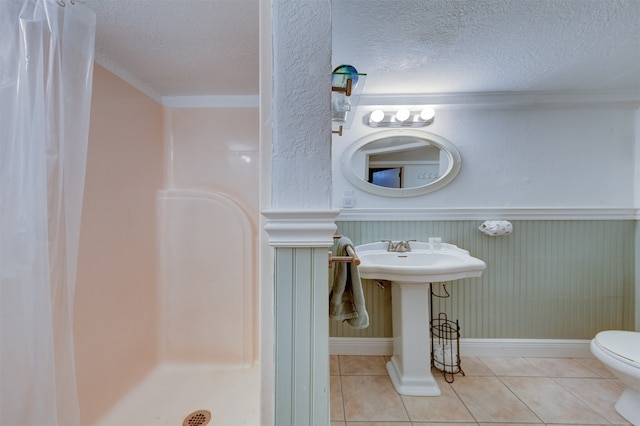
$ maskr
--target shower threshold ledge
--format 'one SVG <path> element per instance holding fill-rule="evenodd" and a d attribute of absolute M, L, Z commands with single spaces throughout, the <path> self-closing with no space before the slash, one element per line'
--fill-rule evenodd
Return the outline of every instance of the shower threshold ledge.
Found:
<path fill-rule="evenodd" d="M 256 425 L 260 423 L 260 382 L 259 365 L 246 368 L 237 368 L 211 364 L 183 363 L 162 363 L 157 366 L 125 395 L 97 422 L 95 426 L 140 426 L 181 425 L 186 416 L 198 410 L 208 410 L 211 414 L 211 421 L 208 425 Z"/>

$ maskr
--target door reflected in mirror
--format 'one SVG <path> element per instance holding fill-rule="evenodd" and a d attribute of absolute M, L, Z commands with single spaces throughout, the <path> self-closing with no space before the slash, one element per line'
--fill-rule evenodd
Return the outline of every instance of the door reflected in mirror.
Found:
<path fill-rule="evenodd" d="M 460 169 L 460 155 L 452 143 L 434 134 L 413 130 L 398 129 L 376 133 L 365 137 L 355 142 L 344 152 L 341 162 L 343 173 L 348 180 L 357 187 L 373 194 L 399 197 L 404 197 L 420 195 L 439 189 L 451 181 Z"/>

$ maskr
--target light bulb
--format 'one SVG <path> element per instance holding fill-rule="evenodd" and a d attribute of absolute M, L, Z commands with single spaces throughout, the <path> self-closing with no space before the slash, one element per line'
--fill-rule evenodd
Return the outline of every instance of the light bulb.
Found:
<path fill-rule="evenodd" d="M 384 118 L 385 115 L 383 111 L 381 110 L 375 110 L 371 113 L 370 118 L 370 122 L 377 123 L 381 122 Z"/>
<path fill-rule="evenodd" d="M 395 116 L 396 120 L 402 122 L 406 121 L 410 116 L 411 115 L 409 110 L 405 109 L 402 109 L 398 110 Z"/>
<path fill-rule="evenodd" d="M 424 121 L 426 121 L 430 120 L 435 117 L 435 110 L 432 108 L 428 107 L 428 108 L 423 109 L 420 114 L 420 119 Z"/>

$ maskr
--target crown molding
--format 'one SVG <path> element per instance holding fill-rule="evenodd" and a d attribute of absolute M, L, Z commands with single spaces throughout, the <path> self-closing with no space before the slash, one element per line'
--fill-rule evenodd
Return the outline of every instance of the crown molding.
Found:
<path fill-rule="evenodd" d="M 259 95 L 204 95 L 202 96 L 162 96 L 162 104 L 167 107 L 176 108 L 259 108 Z"/>
<path fill-rule="evenodd" d="M 162 104 L 162 96 L 157 92 L 145 84 L 129 72 L 118 65 L 105 55 L 97 52 L 96 51 L 94 59 L 96 63 L 150 98 L 158 103 Z"/>
<path fill-rule="evenodd" d="M 551 107 L 558 108 L 566 108 L 585 107 L 592 108 L 611 107 L 635 109 L 640 108 L 640 90 L 619 90 L 617 91 L 591 91 L 587 92 L 567 91 L 502 92 L 477 92 L 430 94 L 373 94 L 361 95 L 359 105 L 364 106 L 405 105 L 426 105 L 453 109 L 474 108 L 501 109 L 518 107 L 523 108 Z"/>
<path fill-rule="evenodd" d="M 591 108 L 612 107 L 634 109 L 640 108 L 640 90 L 586 91 L 563 91 L 481 92 L 402 94 L 365 94 L 360 96 L 359 106 L 429 105 L 447 109 L 479 108 L 488 109 L 502 109 L 547 107 L 564 108 L 587 107 Z M 96 52 L 95 62 L 160 104 L 168 107 L 181 108 L 216 108 L 259 108 L 259 95 L 224 95 L 178 96 L 161 95 L 104 55 Z"/>
<path fill-rule="evenodd" d="M 145 84 L 133 75 L 115 63 L 103 54 L 96 53 L 95 58 L 95 62 L 116 76 L 161 105 L 172 108 L 257 108 L 260 106 L 259 101 L 259 95 L 208 95 L 184 96 L 180 95 L 176 96 L 162 95 Z"/>

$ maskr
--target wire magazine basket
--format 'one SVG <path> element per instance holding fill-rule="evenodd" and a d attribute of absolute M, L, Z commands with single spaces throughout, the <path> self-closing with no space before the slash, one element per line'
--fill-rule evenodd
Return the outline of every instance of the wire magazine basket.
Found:
<path fill-rule="evenodd" d="M 440 312 L 437 317 L 431 319 L 430 329 L 431 333 L 431 366 L 442 372 L 445 379 L 448 383 L 453 383 L 455 374 L 465 374 L 461 367 L 460 352 L 460 348 L 459 344 L 460 338 L 460 329 L 458 321 L 453 321 L 448 319 L 446 313 Z M 431 292 L 431 297 L 448 297 L 449 295 L 445 288 L 446 296 L 439 296 Z"/>

